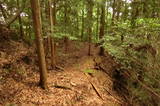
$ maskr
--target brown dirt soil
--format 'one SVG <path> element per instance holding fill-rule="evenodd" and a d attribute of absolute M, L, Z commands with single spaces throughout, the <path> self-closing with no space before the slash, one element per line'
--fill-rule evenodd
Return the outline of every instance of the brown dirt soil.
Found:
<path fill-rule="evenodd" d="M 96 55 L 98 51 L 96 47 L 92 47 L 93 52 L 92 56 L 87 56 L 87 43 L 80 43 L 74 42 L 70 43 L 69 50 L 67 54 L 62 53 L 64 52 L 62 48 L 58 47 L 57 65 L 63 68 L 65 70 L 48 70 L 48 90 L 43 90 L 38 86 L 39 76 L 37 64 L 37 60 L 35 58 L 35 53 L 33 48 L 22 47 L 18 46 L 19 43 L 14 42 L 14 47 L 13 54 L 4 50 L 0 49 L 0 53 L 1 52 L 6 55 L 0 57 L 0 64 L 2 59 L 7 59 L 4 61 L 8 62 L 7 56 L 11 56 L 11 60 L 17 60 L 13 62 L 14 63 L 9 62 L 10 67 L 0 67 L 0 105 L 29 106 L 87 106 L 124 106 L 125 104 L 123 98 L 119 96 L 113 89 L 113 79 L 109 75 L 104 72 L 100 70 L 95 69 L 96 65 L 95 58 L 100 58 Z M 108 55 L 106 58 L 104 67 L 106 68 L 108 72 L 112 72 L 116 66 L 113 61 Z M 21 56 L 22 51 L 31 50 L 33 52 L 27 52 L 27 57 L 25 58 L 15 59 Z M 88 69 L 93 70 L 93 73 L 88 74 L 83 72 Z M 16 53 L 18 55 L 12 55 Z M 27 59 L 30 62 L 26 62 Z M 15 58 L 13 57 L 18 56 Z"/>

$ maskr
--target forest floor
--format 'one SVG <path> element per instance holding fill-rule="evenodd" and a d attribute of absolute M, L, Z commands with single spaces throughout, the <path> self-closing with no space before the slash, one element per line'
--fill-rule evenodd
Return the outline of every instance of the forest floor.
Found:
<path fill-rule="evenodd" d="M 34 47 L 30 47 L 22 42 L 17 42 L 10 40 L 12 41 L 6 41 L 0 42 L 0 105 L 29 106 L 39 105 L 40 106 L 124 106 L 124 101 L 123 97 L 119 96 L 117 92 L 113 89 L 114 87 L 114 83 L 112 77 L 108 74 L 100 69 L 97 64 L 102 64 L 110 74 L 115 69 L 116 65 L 113 60 L 109 55 L 103 57 L 97 56 L 98 48 L 92 45 L 92 56 L 87 56 L 88 46 L 87 48 L 87 43 L 80 43 L 74 42 L 70 43 L 68 52 L 64 54 L 64 49 L 62 45 L 58 47 L 57 58 L 57 65 L 61 69 L 51 69 L 48 64 L 48 90 L 44 90 L 39 87 L 38 84 L 39 79 L 38 64 Z M 104 59 L 103 64 L 101 60 L 101 59 Z M 89 71 L 91 72 L 84 72 Z"/>

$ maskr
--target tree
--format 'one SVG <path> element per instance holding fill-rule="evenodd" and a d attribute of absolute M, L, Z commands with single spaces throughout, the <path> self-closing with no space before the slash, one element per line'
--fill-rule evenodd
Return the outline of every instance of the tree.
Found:
<path fill-rule="evenodd" d="M 40 78 L 40 83 L 39 83 L 42 88 L 45 89 L 47 88 L 47 70 L 46 68 L 45 57 L 43 43 L 42 34 L 41 36 L 42 32 L 41 18 L 40 15 L 40 7 L 39 0 L 30 0 L 31 4 L 32 12 L 33 21 L 35 33 L 36 39 L 36 43 L 38 56 L 39 62 Z"/>
<path fill-rule="evenodd" d="M 103 0 L 102 4 L 101 5 L 101 12 L 100 25 L 100 29 L 99 36 L 102 41 L 103 41 L 103 38 L 105 33 L 104 30 L 105 32 L 104 26 L 105 28 L 105 0 Z M 104 54 L 104 48 L 102 45 L 100 48 L 99 55 L 103 56 Z"/>
<path fill-rule="evenodd" d="M 20 13 L 18 17 L 19 22 L 19 26 L 21 38 L 25 37 L 24 36 L 23 28 L 22 21 Z M 18 9 L 20 9 L 20 5 L 19 0 L 17 0 L 17 5 Z"/>
<path fill-rule="evenodd" d="M 82 22 L 81 27 L 81 42 L 83 40 L 84 34 L 84 6 L 83 6 L 81 19 L 81 24 Z"/>
<path fill-rule="evenodd" d="M 99 22 L 100 14 L 100 10 L 99 3 L 97 3 L 97 18 L 96 16 L 97 20 L 96 25 L 97 23 L 96 30 L 96 36 L 98 40 L 99 38 Z"/>
<path fill-rule="evenodd" d="M 92 0 L 87 0 L 87 6 L 88 4 L 87 8 L 88 6 L 87 11 L 88 9 L 87 14 L 87 15 L 89 23 L 87 27 L 88 27 L 88 44 L 89 42 L 88 47 L 88 54 L 90 57 L 91 53 L 91 49 L 92 35 L 92 18 L 93 10 L 93 6 L 94 4 Z"/>
<path fill-rule="evenodd" d="M 114 23 L 116 10 L 115 6 L 116 8 L 116 0 L 113 0 L 112 9 L 113 9 L 112 18 L 112 26 Z"/>
<path fill-rule="evenodd" d="M 55 58 L 55 48 L 54 39 L 53 35 L 52 37 L 50 36 L 54 34 L 53 33 L 53 28 L 55 24 L 55 13 L 54 14 L 54 19 L 53 17 L 53 13 L 52 4 L 51 0 L 49 0 L 49 11 L 50 25 L 50 29 L 51 33 L 49 34 L 52 34 L 48 37 L 51 37 L 50 40 L 51 40 L 50 44 L 51 42 L 51 64 L 52 68 L 54 68 L 56 63 Z M 55 3 L 54 1 L 54 5 L 55 6 Z M 54 7 L 54 9 L 56 8 Z M 55 9 L 54 11 L 55 12 Z"/>

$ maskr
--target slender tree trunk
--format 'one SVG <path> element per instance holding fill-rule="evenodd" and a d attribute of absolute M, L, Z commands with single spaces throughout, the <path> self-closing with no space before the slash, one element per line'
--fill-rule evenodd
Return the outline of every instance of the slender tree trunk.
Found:
<path fill-rule="evenodd" d="M 51 38 L 50 39 L 51 39 L 50 45 L 51 44 L 51 65 L 53 69 L 55 67 L 55 53 L 54 53 L 55 52 L 54 50 L 56 49 L 54 49 L 55 47 L 54 47 L 54 38 L 53 38 L 53 9 L 52 9 L 52 3 L 51 3 L 51 0 L 49 0 L 49 16 L 50 16 L 50 27 L 51 29 L 50 30 L 51 30 L 51 35 L 50 36 Z M 51 36 L 52 36 L 52 37 Z"/>
<path fill-rule="evenodd" d="M 67 5 L 65 4 L 64 17 L 65 29 L 65 33 L 67 33 L 67 26 L 66 26 L 68 22 L 67 13 Z M 69 40 L 67 36 L 64 37 L 65 49 L 65 53 L 67 53 L 68 52 Z M 66 2 L 66 1 L 65 0 L 65 2 Z"/>
<path fill-rule="evenodd" d="M 132 4 L 132 11 L 131 22 L 132 28 L 135 28 L 135 21 L 138 15 L 138 8 L 137 4 L 138 2 L 137 1 L 133 1 Z"/>
<path fill-rule="evenodd" d="M 22 22 L 21 15 L 19 14 L 18 18 L 19 22 L 20 33 L 22 40 L 24 36 L 24 34 Z M 19 0 L 17 0 L 17 5 L 19 10 L 20 8 Z"/>
<path fill-rule="evenodd" d="M 96 33 L 96 37 L 98 41 L 99 38 L 99 17 L 100 13 L 99 4 L 97 4 L 97 20 Z"/>
<path fill-rule="evenodd" d="M 76 29 L 77 27 L 77 34 L 79 38 L 79 17 L 77 12 L 77 24 Z"/>
<path fill-rule="evenodd" d="M 100 25 L 100 29 L 99 36 L 101 40 L 103 40 L 104 34 L 105 20 L 105 0 L 103 0 L 103 3 L 101 5 L 101 14 Z M 104 48 L 102 45 L 100 48 L 99 55 L 103 56 L 104 54 Z M 102 43 L 103 43 L 103 42 L 102 41 Z"/>
<path fill-rule="evenodd" d="M 46 44 L 46 48 L 45 53 L 46 51 L 46 57 L 51 57 L 51 38 L 48 34 L 47 36 L 47 38 L 46 42 L 47 40 Z M 46 20 L 45 21 L 50 19 L 50 14 L 49 16 L 50 12 L 49 7 L 49 2 L 44 2 L 45 11 L 44 9 L 45 13 L 45 17 L 41 17 L 44 19 L 42 20 Z M 46 26 L 43 25 L 42 27 L 43 31 L 42 29 L 43 33 L 44 34 L 45 34 L 45 30 L 49 29 L 44 27 Z M 50 24 L 50 21 L 47 21 L 47 25 Z M 47 62 L 47 68 L 48 66 L 48 60 Z M 42 13 L 41 15 L 43 15 Z"/>
<path fill-rule="evenodd" d="M 31 20 L 30 19 L 32 18 L 29 14 L 28 18 L 29 22 L 28 27 L 28 31 L 27 31 L 30 39 L 32 39 L 31 31 L 32 29 L 31 24 Z M 28 13 L 30 10 L 31 9 L 27 9 Z"/>
<path fill-rule="evenodd" d="M 56 23 L 56 12 L 57 14 L 56 7 L 56 0 L 53 0 L 53 24 L 55 27 Z"/>
<path fill-rule="evenodd" d="M 82 21 L 81 32 L 81 42 L 83 40 L 84 32 L 84 8 L 83 6 L 82 13 L 82 19 L 81 17 Z"/>
<path fill-rule="evenodd" d="M 112 25 L 113 25 L 115 20 L 113 19 L 115 19 L 115 15 L 116 11 L 115 12 L 116 8 L 115 10 L 116 4 L 115 0 L 113 0 L 113 4 L 112 8 L 113 8 L 112 21 Z"/>
<path fill-rule="evenodd" d="M 57 14 L 56 7 L 56 0 L 53 0 L 53 25 L 53 29 L 56 29 L 54 27 L 56 27 L 56 12 Z M 56 66 L 56 57 L 57 59 L 56 54 L 56 42 L 55 41 L 53 42 L 54 48 L 54 58 L 53 56 L 54 60 L 54 62 Z M 54 32 L 54 31 L 53 30 L 53 32 Z"/>
<path fill-rule="evenodd" d="M 121 5 L 121 1 L 118 0 L 117 3 L 117 14 L 116 19 L 118 22 L 120 15 Z"/>
<path fill-rule="evenodd" d="M 89 21 L 88 30 L 88 44 L 89 42 L 88 49 L 88 54 L 90 57 L 91 53 L 91 44 L 92 40 L 91 42 L 92 38 L 92 21 L 93 7 L 93 1 L 91 0 L 87 0 L 88 8 L 88 13 L 87 13 Z"/>
<path fill-rule="evenodd" d="M 158 18 L 160 18 L 160 10 L 158 10 L 158 14 L 157 12 L 158 15 Z M 158 5 L 159 8 L 160 6 L 160 2 L 159 1 L 157 5 Z"/>
<path fill-rule="evenodd" d="M 35 33 L 36 38 L 36 42 L 38 57 L 39 61 L 40 77 L 40 83 L 39 83 L 42 88 L 45 89 L 47 88 L 47 72 L 45 58 L 43 43 L 43 39 L 41 33 L 42 35 L 42 27 L 41 22 L 40 11 L 40 7 L 39 0 L 30 0 L 31 4 L 32 12 L 33 21 Z"/>
<path fill-rule="evenodd" d="M 123 21 L 125 22 L 128 16 L 128 9 L 126 8 L 128 8 L 127 4 L 127 0 L 125 0 L 125 4 L 123 5 L 125 5 L 124 10 L 122 16 Z"/>

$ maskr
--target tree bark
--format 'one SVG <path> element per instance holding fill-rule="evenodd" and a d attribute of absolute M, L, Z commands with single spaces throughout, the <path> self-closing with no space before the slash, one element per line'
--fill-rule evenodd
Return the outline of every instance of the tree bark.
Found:
<path fill-rule="evenodd" d="M 51 33 L 50 37 L 52 38 L 50 38 L 51 40 L 50 44 L 51 42 L 51 65 L 53 69 L 55 66 L 56 61 L 55 60 L 55 53 L 54 49 L 55 51 L 54 47 L 55 49 L 54 45 L 55 47 L 54 43 L 53 32 L 53 23 L 56 23 L 54 22 L 53 21 L 53 12 L 51 0 L 49 0 L 49 11 L 50 23 L 50 27 Z"/>
<path fill-rule="evenodd" d="M 100 26 L 100 30 L 99 34 L 100 40 L 103 40 L 104 34 L 105 20 L 105 0 L 103 0 L 103 3 L 101 5 L 101 13 Z M 103 56 L 104 54 L 104 48 L 102 45 L 100 48 L 99 55 Z"/>
<path fill-rule="evenodd" d="M 123 21 L 125 22 L 128 16 L 128 9 L 126 8 L 128 8 L 127 4 L 127 0 L 125 0 L 125 4 L 123 5 L 125 5 L 124 10 L 122 16 Z"/>
<path fill-rule="evenodd" d="M 138 4 L 137 6 L 138 2 L 136 1 L 132 1 L 132 5 L 131 3 L 132 9 L 131 18 L 131 22 L 132 28 L 135 28 L 136 24 L 135 21 L 137 19 L 138 13 Z"/>
<path fill-rule="evenodd" d="M 31 4 L 32 12 L 33 21 L 35 33 L 36 39 L 36 43 L 38 55 L 39 62 L 40 76 L 40 83 L 39 83 L 42 88 L 45 89 L 47 88 L 47 72 L 45 58 L 43 43 L 42 34 L 41 36 L 42 32 L 41 18 L 40 15 L 40 7 L 39 0 L 30 0 Z"/>
<path fill-rule="evenodd" d="M 115 10 L 116 4 L 115 0 L 113 0 L 113 4 L 112 9 L 113 9 L 112 20 L 112 25 L 114 25 L 114 20 L 115 22 L 114 18 L 115 20 L 115 16 L 116 10 L 115 12 L 116 8 Z"/>
<path fill-rule="evenodd" d="M 96 37 L 98 41 L 99 38 L 99 19 L 100 11 L 99 4 L 97 4 L 97 20 L 96 33 Z"/>
<path fill-rule="evenodd" d="M 91 0 L 87 0 L 88 8 L 88 12 L 87 12 L 89 24 L 88 27 L 88 44 L 89 42 L 88 47 L 88 54 L 90 57 L 91 53 L 91 44 L 92 40 L 91 42 L 92 38 L 92 21 L 93 7 L 93 1 Z"/>
<path fill-rule="evenodd" d="M 64 10 L 65 8 L 64 13 L 64 17 L 65 29 L 65 33 L 67 33 L 67 26 L 66 26 L 68 22 L 67 11 L 67 7 L 66 2 L 65 0 L 65 5 Z M 68 52 L 69 40 L 68 36 L 65 36 L 64 39 L 65 49 L 65 53 L 67 53 Z"/>
<path fill-rule="evenodd" d="M 19 14 L 18 18 L 19 22 L 19 26 L 20 30 L 19 28 L 21 37 L 23 40 L 24 34 L 23 29 L 22 20 L 20 14 Z M 19 10 L 20 8 L 19 0 L 17 0 L 17 5 Z"/>
<path fill-rule="evenodd" d="M 83 40 L 84 32 L 84 7 L 83 7 L 82 11 L 81 22 L 82 20 L 81 29 L 81 42 Z"/>
<path fill-rule="evenodd" d="M 121 10 L 120 12 L 121 9 L 121 1 L 118 0 L 117 3 L 117 14 L 116 19 L 118 22 L 120 15 Z"/>

